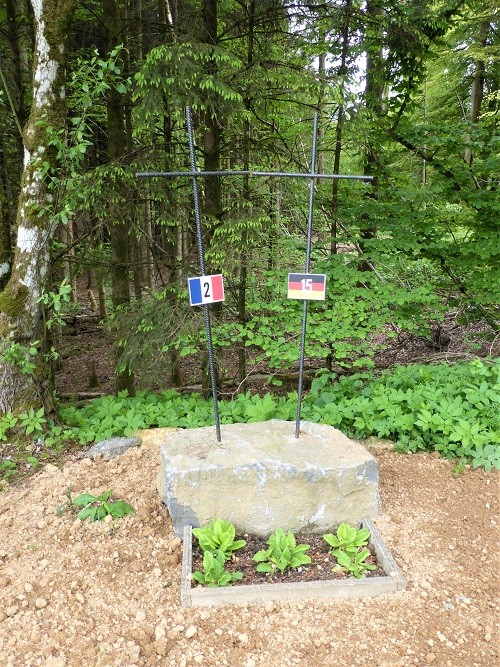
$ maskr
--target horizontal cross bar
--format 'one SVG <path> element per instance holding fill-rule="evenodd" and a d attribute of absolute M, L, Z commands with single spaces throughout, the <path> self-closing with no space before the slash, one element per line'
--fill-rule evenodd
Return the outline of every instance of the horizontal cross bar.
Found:
<path fill-rule="evenodd" d="M 140 178 L 145 177 L 182 177 L 191 178 L 217 176 L 250 176 L 273 177 L 301 178 L 316 179 L 337 179 L 352 180 L 373 181 L 373 176 L 355 175 L 349 175 L 314 173 L 286 172 L 271 172 L 240 170 L 230 170 L 226 171 L 193 171 L 183 172 L 179 171 L 169 172 L 137 172 L 135 175 Z"/>

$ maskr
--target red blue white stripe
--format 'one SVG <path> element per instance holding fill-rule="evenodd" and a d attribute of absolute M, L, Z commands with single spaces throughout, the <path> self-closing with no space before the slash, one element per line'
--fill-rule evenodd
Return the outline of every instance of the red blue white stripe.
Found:
<path fill-rule="evenodd" d="M 220 274 L 188 278 L 189 297 L 191 306 L 205 305 L 211 303 L 224 301 L 224 293 L 223 278 Z"/>

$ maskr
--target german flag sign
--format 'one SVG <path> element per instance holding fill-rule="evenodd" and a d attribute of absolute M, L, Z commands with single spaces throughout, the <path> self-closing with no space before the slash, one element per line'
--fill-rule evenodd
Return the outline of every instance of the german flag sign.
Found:
<path fill-rule="evenodd" d="M 288 299 L 295 299 L 318 300 L 325 300 L 326 290 L 326 274 L 308 274 L 288 273 Z"/>
<path fill-rule="evenodd" d="M 188 281 L 190 305 L 195 306 L 224 301 L 224 293 L 223 278 L 221 274 L 215 275 L 205 275 L 205 276 L 189 278 Z"/>

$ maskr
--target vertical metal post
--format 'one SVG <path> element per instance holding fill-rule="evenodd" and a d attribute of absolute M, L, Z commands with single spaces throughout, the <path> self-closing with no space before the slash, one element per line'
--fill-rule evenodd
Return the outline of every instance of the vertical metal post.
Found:
<path fill-rule="evenodd" d="M 199 196 L 198 177 L 194 175 L 197 171 L 191 110 L 189 106 L 185 109 L 188 136 L 191 171 L 193 175 L 191 179 L 192 183 L 196 228 L 198 253 L 201 276 L 205 275 L 205 268 L 201 218 L 200 200 Z M 221 442 L 220 420 L 219 416 L 217 390 L 212 338 L 209 307 L 208 303 L 203 305 L 209 364 L 209 370 L 212 390 L 213 408 L 214 412 L 217 442 Z"/>
<path fill-rule="evenodd" d="M 310 261 L 312 237 L 313 212 L 316 166 L 316 152 L 318 121 L 318 112 L 315 112 L 314 119 L 312 146 L 312 150 L 309 187 L 309 204 L 307 229 L 306 252 L 305 273 L 310 273 Z M 295 438 L 299 439 L 300 429 L 301 405 L 303 386 L 303 376 L 305 349 L 307 315 L 308 301 L 304 299 L 303 306 L 300 351 L 299 358 L 299 371 L 298 388 L 297 407 L 295 429 Z"/>

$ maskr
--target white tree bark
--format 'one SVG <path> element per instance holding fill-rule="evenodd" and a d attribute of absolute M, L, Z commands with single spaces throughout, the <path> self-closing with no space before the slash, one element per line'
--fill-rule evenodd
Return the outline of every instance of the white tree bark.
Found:
<path fill-rule="evenodd" d="M 62 127 L 64 116 L 65 45 L 69 26 L 76 4 L 76 0 L 31 0 L 34 14 L 36 40 L 33 62 L 33 101 L 29 120 L 24 130 L 25 159 L 17 215 L 17 236 L 11 277 L 5 288 L 0 294 L 0 346 L 10 346 L 13 342 L 28 346 L 38 336 L 41 313 L 41 306 L 38 302 L 48 274 L 50 258 L 50 242 L 55 230 L 49 211 L 51 198 L 42 174 L 40 161 L 47 161 L 54 165 L 55 157 L 46 145 L 47 139 L 43 121 L 55 129 Z M 46 384 L 43 375 L 35 379 L 22 371 L 19 364 L 8 362 L 0 355 L 0 413 L 11 410 L 15 412 L 30 406 L 45 403 Z"/>

